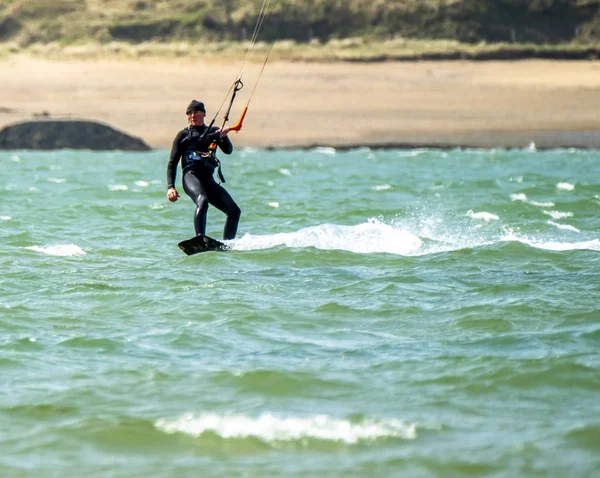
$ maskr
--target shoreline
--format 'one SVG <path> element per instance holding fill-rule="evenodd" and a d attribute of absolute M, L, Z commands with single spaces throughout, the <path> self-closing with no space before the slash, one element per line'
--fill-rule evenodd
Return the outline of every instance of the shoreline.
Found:
<path fill-rule="evenodd" d="M 533 142 L 537 149 L 566 148 L 600 149 L 600 61 L 521 60 L 517 61 L 470 61 L 456 60 L 371 63 L 306 63 L 274 62 L 268 64 L 252 98 L 242 131 L 231 136 L 236 148 L 257 147 L 266 149 L 332 147 L 342 150 L 356 147 L 441 148 L 527 148 Z M 46 117 L 50 119 L 96 121 L 143 140 L 154 149 L 170 149 L 172 138 L 186 125 L 185 108 L 192 98 L 204 101 L 207 106 L 207 123 L 213 118 L 240 66 L 238 61 L 209 62 L 190 58 L 171 59 L 62 61 L 15 56 L 0 61 L 0 129 L 10 124 Z M 232 124 L 237 120 L 252 91 L 261 66 L 249 63 L 244 70 L 245 87 L 239 94 L 230 116 Z"/>
<path fill-rule="evenodd" d="M 258 147 L 252 148 L 261 149 L 267 151 L 281 151 L 298 150 L 309 151 L 321 149 L 332 149 L 339 152 L 364 149 L 376 151 L 377 150 L 441 150 L 445 151 L 456 150 L 522 150 L 541 151 L 564 150 L 581 150 L 600 151 L 600 141 L 581 141 L 574 144 L 572 143 L 553 146 L 545 145 L 539 146 L 533 141 L 526 145 L 518 145 L 512 144 L 508 145 L 487 145 L 465 144 L 458 143 L 454 144 L 426 143 L 384 143 L 340 144 L 334 144 L 318 143 L 290 146 L 292 145 L 282 145 Z M 161 150 L 164 148 L 156 148 L 153 150 Z"/>

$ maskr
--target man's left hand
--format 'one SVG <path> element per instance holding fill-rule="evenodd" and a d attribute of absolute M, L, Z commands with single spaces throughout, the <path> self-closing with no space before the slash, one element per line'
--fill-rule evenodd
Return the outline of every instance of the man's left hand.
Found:
<path fill-rule="evenodd" d="M 219 134 L 221 138 L 223 138 L 227 136 L 227 135 L 231 130 L 232 129 L 225 127 L 227 128 L 220 129 L 217 131 Z"/>

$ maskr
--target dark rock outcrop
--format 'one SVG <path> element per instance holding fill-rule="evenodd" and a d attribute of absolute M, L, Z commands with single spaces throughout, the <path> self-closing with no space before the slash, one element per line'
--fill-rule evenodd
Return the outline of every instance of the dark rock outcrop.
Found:
<path fill-rule="evenodd" d="M 133 137 L 100 123 L 88 121 L 66 120 L 43 120 L 41 121 L 29 121 L 8 126 L 0 132 L 0 149 L 18 149 L 41 150 L 68 149 L 110 150 L 139 151 L 147 151 L 153 149 L 140 138 Z"/>

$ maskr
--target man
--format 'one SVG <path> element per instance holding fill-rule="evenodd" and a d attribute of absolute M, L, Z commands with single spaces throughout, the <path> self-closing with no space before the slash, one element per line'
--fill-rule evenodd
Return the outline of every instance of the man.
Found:
<path fill-rule="evenodd" d="M 175 202 L 180 197 L 175 185 L 177 166 L 181 158 L 183 172 L 182 183 L 185 192 L 193 200 L 196 205 L 194 224 L 196 235 L 206 235 L 206 220 L 209 203 L 227 215 L 222 239 L 229 240 L 235 238 L 239 221 L 241 210 L 229 194 L 221 185 L 216 183 L 213 174 L 217 167 L 219 178 L 224 182 L 220 169 L 220 164 L 213 150 L 208 149 L 212 142 L 216 143 L 223 153 L 230 154 L 233 150 L 233 146 L 227 135 L 230 129 L 213 127 L 208 131 L 208 127 L 205 123 L 206 112 L 204 104 L 193 99 L 186 110 L 188 121 L 188 126 L 178 133 L 174 139 L 167 167 L 167 183 L 168 191 L 167 196 L 170 202 Z"/>

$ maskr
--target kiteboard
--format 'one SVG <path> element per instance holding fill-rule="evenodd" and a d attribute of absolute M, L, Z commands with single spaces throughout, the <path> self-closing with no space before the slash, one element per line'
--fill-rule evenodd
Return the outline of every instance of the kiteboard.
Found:
<path fill-rule="evenodd" d="M 205 235 L 199 235 L 181 242 L 177 245 L 185 254 L 190 255 L 211 251 L 224 251 L 229 249 L 224 243 Z"/>

